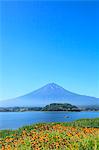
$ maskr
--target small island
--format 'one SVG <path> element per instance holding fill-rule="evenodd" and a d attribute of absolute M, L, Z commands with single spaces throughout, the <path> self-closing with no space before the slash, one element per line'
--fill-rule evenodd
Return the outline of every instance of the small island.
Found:
<path fill-rule="evenodd" d="M 46 105 L 46 106 L 42 108 L 42 111 L 80 111 L 80 109 L 76 106 L 66 103 L 51 103 L 53 104 Z"/>

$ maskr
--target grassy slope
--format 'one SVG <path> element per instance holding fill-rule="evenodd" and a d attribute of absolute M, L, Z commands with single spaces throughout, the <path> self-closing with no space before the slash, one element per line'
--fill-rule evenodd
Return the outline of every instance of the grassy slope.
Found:
<path fill-rule="evenodd" d="M 1 147 L 6 149 L 13 150 L 16 148 L 18 150 L 34 150 L 38 149 L 38 150 L 42 149 L 46 150 L 46 149 L 50 150 L 51 149 L 56 150 L 54 149 L 59 149 L 76 150 L 74 149 L 80 150 L 84 150 L 82 149 L 89 150 L 98 150 L 99 148 L 99 118 L 95 118 L 97 119 L 81 119 L 73 122 L 59 123 L 44 123 L 36 124 L 28 126 L 25 126 L 16 130 L 1 130 L 0 133 L 1 142 L 0 142 L 2 146 Z"/>

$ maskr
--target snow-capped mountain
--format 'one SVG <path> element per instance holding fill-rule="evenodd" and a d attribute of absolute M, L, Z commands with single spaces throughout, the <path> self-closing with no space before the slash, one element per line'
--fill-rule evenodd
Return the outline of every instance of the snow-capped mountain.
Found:
<path fill-rule="evenodd" d="M 83 95 L 76 94 L 64 89 L 64 88 L 54 83 L 50 83 L 46 85 L 41 88 L 30 93 L 13 99 L 2 101 L 1 100 L 0 105 L 1 107 L 5 107 L 22 106 L 44 106 L 51 103 L 68 103 L 78 106 L 84 106 L 95 105 L 99 105 L 99 98 L 92 97 Z"/>

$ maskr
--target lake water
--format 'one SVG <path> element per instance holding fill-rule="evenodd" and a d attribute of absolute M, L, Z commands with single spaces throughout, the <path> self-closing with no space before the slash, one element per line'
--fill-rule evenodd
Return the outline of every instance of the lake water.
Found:
<path fill-rule="evenodd" d="M 39 112 L 33 111 L 35 112 L 0 112 L 0 129 L 16 129 L 23 126 L 32 124 L 36 123 L 47 122 L 68 122 L 83 118 L 94 118 L 99 117 L 99 112 Z M 64 117 L 66 116 L 69 116 L 69 118 Z"/>

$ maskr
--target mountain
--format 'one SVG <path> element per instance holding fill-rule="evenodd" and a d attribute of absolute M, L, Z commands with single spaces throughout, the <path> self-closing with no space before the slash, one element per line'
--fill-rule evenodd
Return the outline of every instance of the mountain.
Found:
<path fill-rule="evenodd" d="M 49 83 L 51 84 L 48 84 L 39 89 L 32 92 L 28 94 L 12 99 L 1 101 L 0 104 L 1 107 L 6 107 L 21 106 L 19 107 L 26 106 L 43 106 L 53 103 L 69 103 L 73 105 L 80 106 L 86 106 L 99 105 L 99 98 L 92 97 L 83 95 L 76 94 L 64 89 L 64 88 L 54 83 Z"/>

